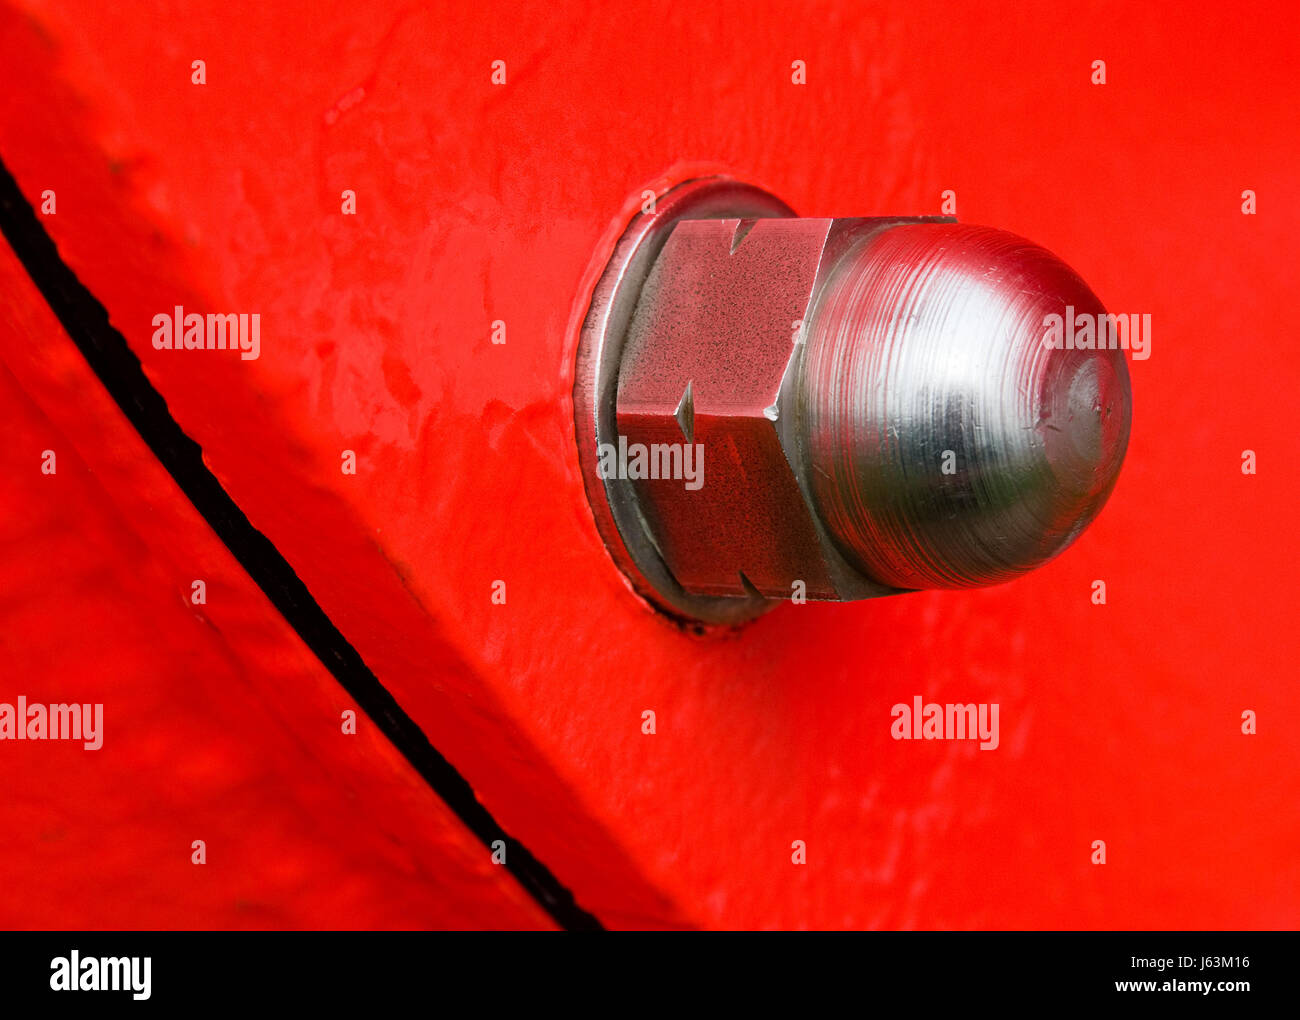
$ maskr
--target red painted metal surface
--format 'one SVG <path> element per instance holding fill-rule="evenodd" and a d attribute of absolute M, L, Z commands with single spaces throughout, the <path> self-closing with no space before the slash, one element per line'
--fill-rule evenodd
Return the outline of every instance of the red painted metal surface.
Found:
<path fill-rule="evenodd" d="M 1281 5 L 1246 16 L 1205 3 L 1140 10 L 1086 3 L 1061 10 L 927 4 L 852 12 L 772 4 L 661 5 L 647 12 L 488 3 L 469 10 L 154 3 L 125 19 L 98 5 L 22 4 L 0 10 L 0 58 L 11 86 L 0 103 L 0 151 L 33 203 L 54 188 L 59 212 L 45 221 L 63 256 L 104 304 L 228 491 L 278 547 L 378 676 L 505 824 L 608 925 L 980 927 L 1294 926 L 1300 907 L 1300 776 L 1290 738 L 1300 703 L 1294 676 L 1295 361 L 1280 344 L 1294 279 L 1294 28 Z M 1151 359 L 1133 364 L 1134 426 L 1125 472 L 1098 523 L 1061 559 L 1009 587 L 838 605 L 783 606 L 734 636 L 701 639 L 666 624 L 633 598 L 599 542 L 578 475 L 569 395 L 575 329 L 600 261 L 645 187 L 676 182 L 702 169 L 723 170 L 768 187 L 805 215 L 937 214 L 942 190 L 956 191 L 959 217 L 1033 237 L 1079 270 L 1110 309 L 1153 314 Z M 151 349 L 151 318 L 174 307 L 262 314 L 261 358 Z M 1001 704 L 1001 747 L 891 740 L 890 707 L 913 698 Z M 1242 190 L 1258 192 L 1259 215 L 1241 215 Z M 1241 474 L 1242 450 L 1258 451 L 1259 474 Z M 1259 713 L 1258 735 L 1240 733 L 1244 709 Z M 808 85 L 790 84 L 794 59 L 807 61 Z M 1091 604 L 1093 580 L 1107 581 L 1108 605 Z M 1106 85 L 1089 82 L 1094 59 L 1107 60 Z M 356 217 L 340 214 L 343 190 L 356 191 Z M 207 85 L 190 84 L 194 59 L 206 60 Z M 1108 863 L 1089 863 L 1095 839 L 1107 841 Z M 342 451 L 356 451 L 358 474 L 340 472 Z M 791 863 L 792 841 L 806 841 L 807 864 Z M 657 733 L 641 733 L 642 711 L 657 712 Z M 493 321 L 506 322 L 507 343 L 490 343 Z M 492 604 L 493 581 L 506 581 L 506 604 Z"/>
<path fill-rule="evenodd" d="M 0 253 L 0 396 L 6 427 L 0 470 L 6 479 L 0 510 L 0 561 L 5 565 L 0 630 L 7 667 L 0 702 L 102 704 L 97 750 L 77 741 L 3 742 L 4 792 L 0 799 L 0 871 L 8 888 L 0 904 L 0 928 L 81 928 L 552 927 L 548 918 L 426 786 L 316 660 L 207 528 L 103 390 L 7 248 Z M 193 580 L 205 581 L 205 603 L 192 604 Z M 343 712 L 359 715 L 354 734 L 344 734 Z M 203 840 L 204 864 L 194 863 L 194 840 Z M 42 472 L 46 450 L 52 451 L 54 474 Z"/>

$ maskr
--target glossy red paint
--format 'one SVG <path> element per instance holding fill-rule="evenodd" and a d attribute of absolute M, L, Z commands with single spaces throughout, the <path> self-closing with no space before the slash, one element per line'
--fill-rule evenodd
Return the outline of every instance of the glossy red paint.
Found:
<path fill-rule="evenodd" d="M 0 798 L 0 868 L 7 890 L 0 902 L 0 928 L 152 928 L 553 927 L 550 921 L 360 712 L 213 535 L 112 402 L 7 248 L 0 250 L 0 397 L 7 424 L 0 466 L 7 483 L 0 511 L 0 561 L 5 565 L 0 624 L 7 667 L 0 702 L 102 704 L 101 747 L 88 750 L 83 742 L 3 743 L 4 793 Z M 205 581 L 205 603 L 192 604 L 193 580 Z M 343 712 L 359 715 L 355 734 L 344 735 Z M 194 863 L 194 840 L 203 840 L 204 864 Z M 53 474 L 42 472 L 46 450 L 53 452 Z"/>
<path fill-rule="evenodd" d="M 1300 704 L 1295 680 L 1296 361 L 1282 345 L 1295 269 L 1293 25 L 1281 4 L 1246 17 L 1205 2 L 1144 8 L 918 4 L 852 12 L 789 4 L 658 5 L 647 11 L 490 3 L 463 9 L 152 3 L 121 17 L 101 5 L 23 4 L 0 11 L 0 58 L 12 83 L 0 104 L 0 151 L 32 201 L 55 188 L 59 212 L 45 221 L 66 260 L 104 304 L 224 486 L 279 548 L 378 676 L 510 829 L 607 924 L 730 927 L 1276 927 L 1294 925 L 1300 908 L 1300 774 L 1289 739 Z M 569 395 L 575 331 L 601 260 L 645 187 L 662 187 L 705 169 L 726 171 L 769 188 L 805 215 L 936 214 L 944 189 L 956 191 L 958 217 L 1034 238 L 1078 270 L 1111 310 L 1153 314 L 1152 358 L 1132 365 L 1135 415 L 1127 463 L 1111 501 L 1091 530 L 1059 560 L 1008 587 L 847 604 L 780 607 L 738 634 L 703 639 L 677 630 L 636 601 L 600 546 L 578 475 Z M 257 361 L 151 349 L 151 316 L 175 306 L 262 313 L 262 355 Z M 1001 747 L 891 740 L 890 707 L 913 698 L 1001 704 Z M 1242 190 L 1258 192 L 1259 215 L 1241 215 Z M 6 589 L 40 585 L 7 565 Z M 1242 450 L 1258 451 L 1259 474 L 1241 474 Z M 1240 733 L 1244 709 L 1259 713 L 1258 735 Z M 807 86 L 790 84 L 794 59 L 807 61 Z M 1090 83 L 1093 60 L 1107 60 L 1107 84 Z M 207 85 L 190 84 L 194 59 L 206 60 Z M 358 474 L 340 472 L 342 450 L 357 452 Z M 355 191 L 357 216 L 340 215 L 343 190 Z M 1108 863 L 1089 863 L 1095 839 L 1107 841 Z M 1093 580 L 1107 582 L 1108 604 L 1091 604 Z M 657 712 L 657 734 L 642 735 L 642 711 Z M 807 864 L 791 864 L 792 841 L 806 841 Z M 507 84 L 490 84 L 495 59 L 507 62 Z M 507 604 L 491 603 L 493 581 L 507 581 Z M 506 322 L 507 344 L 489 342 L 493 321 Z M 104 811 L 139 809 L 124 795 Z"/>

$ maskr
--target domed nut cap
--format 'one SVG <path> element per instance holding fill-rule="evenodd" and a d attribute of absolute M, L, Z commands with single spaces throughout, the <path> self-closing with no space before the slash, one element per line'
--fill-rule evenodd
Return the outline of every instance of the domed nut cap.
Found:
<path fill-rule="evenodd" d="M 881 584 L 900 589 L 972 587 L 1009 580 L 1058 555 L 1095 518 L 1114 486 L 1128 443 L 1131 415 L 1130 382 L 1122 349 L 1070 349 L 1070 325 L 1093 315 L 1094 327 L 1112 323 L 1098 299 L 1075 273 L 1043 248 L 1003 231 L 948 223 L 915 223 L 890 227 L 860 239 L 834 266 L 819 293 L 808 329 L 806 355 L 798 379 L 799 428 L 812 504 L 838 550 L 856 570 Z"/>

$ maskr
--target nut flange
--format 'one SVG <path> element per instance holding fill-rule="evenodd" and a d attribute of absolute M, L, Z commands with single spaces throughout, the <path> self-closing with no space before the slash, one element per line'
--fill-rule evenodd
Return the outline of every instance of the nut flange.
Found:
<path fill-rule="evenodd" d="M 771 603 L 755 594 L 737 598 L 687 593 L 667 567 L 644 518 L 634 480 L 601 471 L 600 449 L 619 445 L 616 408 L 619 373 L 628 331 L 646 280 L 672 230 L 679 221 L 735 218 L 792 217 L 796 214 L 785 203 L 761 189 L 722 176 L 688 181 L 657 198 L 652 212 L 640 212 L 623 233 L 593 291 L 579 339 L 574 394 L 576 436 L 583 479 L 595 521 L 609 553 L 638 594 L 663 611 L 682 620 L 724 625 L 744 622 L 771 608 Z"/>

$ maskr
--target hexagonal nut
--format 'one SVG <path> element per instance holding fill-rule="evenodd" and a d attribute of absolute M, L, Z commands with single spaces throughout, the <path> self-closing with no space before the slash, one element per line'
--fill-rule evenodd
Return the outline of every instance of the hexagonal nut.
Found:
<path fill-rule="evenodd" d="M 602 471 L 623 471 L 633 482 L 646 528 L 669 569 L 686 591 L 700 595 L 789 597 L 801 581 L 809 598 L 839 598 L 823 549 L 827 543 L 786 450 L 778 423 L 791 397 L 783 394 L 783 382 L 797 374 L 802 324 L 809 312 L 833 223 L 832 219 L 683 220 L 674 228 L 645 283 L 626 340 L 620 368 L 617 399 L 618 451 L 602 451 Z"/>

